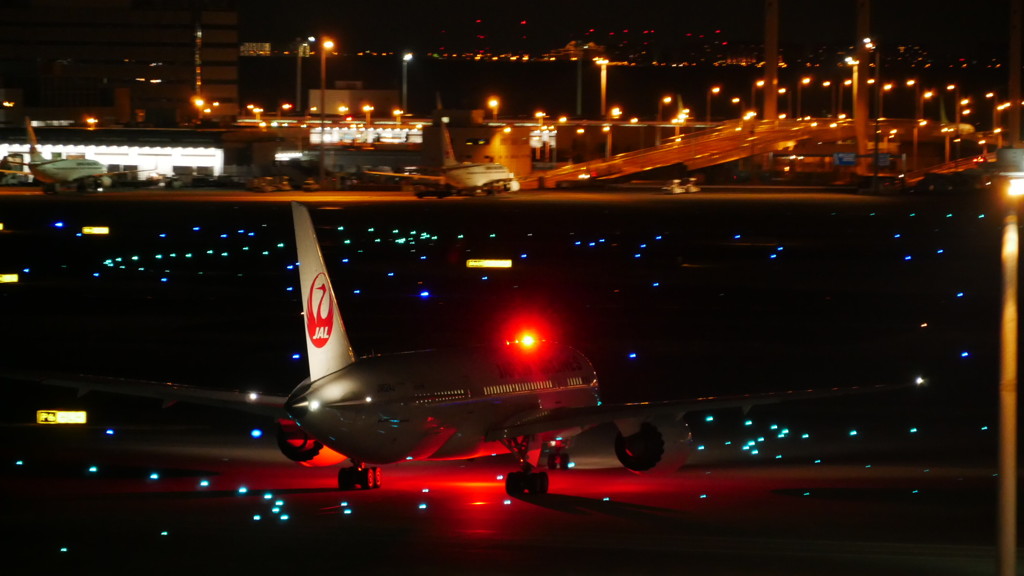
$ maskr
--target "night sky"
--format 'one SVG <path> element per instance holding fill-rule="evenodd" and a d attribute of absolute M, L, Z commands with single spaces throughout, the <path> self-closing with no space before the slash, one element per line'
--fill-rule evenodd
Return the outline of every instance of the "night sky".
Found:
<path fill-rule="evenodd" d="M 485 49 L 492 52 L 545 50 L 563 46 L 571 40 L 591 40 L 602 45 L 614 44 L 617 37 L 643 38 L 645 31 L 664 43 L 688 34 L 712 35 L 729 42 L 761 42 L 763 38 L 763 0 L 677 0 L 669 6 L 616 1 L 524 0 L 512 3 L 482 2 L 478 0 L 448 0 L 438 3 L 415 0 L 395 0 L 375 4 L 324 0 L 293 0 L 287 3 L 265 0 L 246 0 L 239 6 L 243 41 L 282 41 L 323 33 L 341 39 L 343 51 L 419 51 Z M 873 34 L 886 43 L 920 43 L 936 46 L 968 46 L 979 43 L 1003 43 L 1008 35 L 1009 0 L 978 0 L 954 11 L 952 3 L 920 0 L 873 1 Z M 855 42 L 855 0 L 780 0 L 782 44 L 843 44 Z"/>

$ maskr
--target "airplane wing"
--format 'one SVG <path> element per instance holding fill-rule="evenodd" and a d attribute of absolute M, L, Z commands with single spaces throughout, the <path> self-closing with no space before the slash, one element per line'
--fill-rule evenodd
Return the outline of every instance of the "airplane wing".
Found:
<path fill-rule="evenodd" d="M 7 379 L 33 382 L 44 385 L 79 389 L 79 397 L 91 391 L 98 391 L 160 399 L 168 406 L 179 401 L 224 408 L 282 419 L 290 418 L 283 408 L 287 396 L 268 395 L 250 391 L 209 389 L 166 382 L 159 382 L 79 375 L 54 374 L 27 372 L 0 373 L 0 377 Z"/>
<path fill-rule="evenodd" d="M 368 171 L 363 171 L 362 173 L 366 174 L 402 178 L 406 178 L 414 180 L 422 180 L 439 183 L 444 181 L 444 176 L 438 176 L 418 174 L 409 174 L 388 172 Z"/>
<path fill-rule="evenodd" d="M 846 395 L 880 392 L 922 385 L 924 381 L 919 379 L 912 383 L 843 388 L 815 389 L 729 396 L 712 396 L 670 401 L 618 404 L 604 404 L 596 406 L 559 408 L 521 415 L 488 432 L 486 440 L 493 441 L 540 433 L 591 427 L 620 420 L 639 419 L 645 420 L 660 417 L 680 418 L 684 414 L 691 411 L 730 408 L 742 408 L 745 412 L 752 406 L 804 399 L 827 398 Z"/>

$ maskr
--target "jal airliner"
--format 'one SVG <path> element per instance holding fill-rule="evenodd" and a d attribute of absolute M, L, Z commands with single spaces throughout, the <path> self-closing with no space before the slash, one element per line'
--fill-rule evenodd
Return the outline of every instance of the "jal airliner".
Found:
<path fill-rule="evenodd" d="M 557 439 L 568 439 L 589 428 L 611 422 L 618 428 L 614 451 L 623 466 L 637 473 L 674 472 L 684 464 L 690 451 L 691 435 L 682 415 L 690 410 L 743 406 L 863 391 L 871 389 L 817 390 L 633 404 L 602 404 L 595 368 L 581 352 L 563 344 L 528 338 L 469 349 L 420 351 L 358 358 L 354 355 L 307 207 L 292 202 L 303 308 L 303 322 L 310 375 L 286 397 L 239 391 L 210 390 L 165 383 L 64 376 L 17 376 L 46 384 L 195 402 L 268 415 L 278 419 L 278 445 L 288 458 L 308 466 L 345 464 L 338 470 L 339 489 L 372 489 L 382 486 L 381 466 L 402 461 L 464 459 L 509 452 L 518 460 L 518 468 L 505 476 L 505 488 L 510 495 L 547 493 L 549 468 L 565 468 L 570 460 Z M 542 463 L 542 446 L 549 453 Z"/>

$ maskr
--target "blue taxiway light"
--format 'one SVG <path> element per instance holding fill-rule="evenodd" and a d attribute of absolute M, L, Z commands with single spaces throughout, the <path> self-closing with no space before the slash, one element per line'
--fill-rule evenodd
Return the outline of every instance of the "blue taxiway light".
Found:
<path fill-rule="evenodd" d="M 255 439 L 261 438 L 263 434 L 262 430 L 258 429 L 252 429 L 250 432 L 250 436 Z"/>

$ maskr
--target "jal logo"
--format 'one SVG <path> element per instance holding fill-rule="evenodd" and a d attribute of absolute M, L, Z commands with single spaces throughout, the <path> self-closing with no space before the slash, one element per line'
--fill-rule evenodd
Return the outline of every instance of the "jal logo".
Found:
<path fill-rule="evenodd" d="M 332 294 L 327 278 L 323 272 L 316 276 L 311 284 L 306 305 L 306 320 L 308 336 L 315 347 L 322 348 L 330 339 L 333 327 L 334 305 Z"/>

